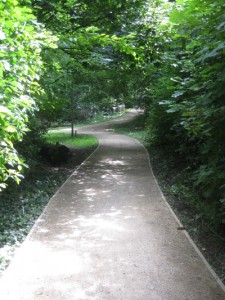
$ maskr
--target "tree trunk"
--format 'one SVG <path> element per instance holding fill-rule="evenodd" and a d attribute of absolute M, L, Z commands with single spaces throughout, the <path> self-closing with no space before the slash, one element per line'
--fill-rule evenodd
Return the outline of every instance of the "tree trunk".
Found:
<path fill-rule="evenodd" d="M 74 123 L 72 121 L 71 126 L 71 137 L 74 137 Z"/>

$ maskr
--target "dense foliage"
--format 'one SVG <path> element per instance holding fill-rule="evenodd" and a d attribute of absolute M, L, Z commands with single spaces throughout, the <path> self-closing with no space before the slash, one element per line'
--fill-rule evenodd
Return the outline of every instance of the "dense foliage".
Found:
<path fill-rule="evenodd" d="M 224 116 L 225 82 L 225 26 L 224 1 L 215 1 L 211 0 L 197 1 L 193 0 L 185 1 L 179 0 L 173 8 L 169 18 L 167 35 L 170 40 L 161 53 L 161 59 L 157 69 L 157 74 L 150 91 L 149 116 L 148 122 L 152 139 L 156 143 L 166 145 L 176 153 L 180 160 L 185 161 L 191 176 L 193 184 L 198 191 L 202 200 L 196 204 L 203 215 L 215 226 L 220 226 L 225 223 L 225 156 L 224 152 L 225 144 L 225 120 Z"/>
<path fill-rule="evenodd" d="M 13 0 L 1 1 L 0 6 L 0 104 L 0 190 L 5 187 L 5 183 L 10 177 L 19 183 L 21 176 L 21 171 L 25 165 L 22 158 L 18 154 L 14 146 L 14 142 L 22 140 L 24 133 L 28 130 L 27 125 L 29 116 L 37 108 L 39 95 L 41 92 L 41 87 L 38 82 L 42 67 L 42 61 L 40 56 L 41 48 L 45 45 L 49 46 L 53 40 L 49 32 L 46 31 L 43 25 L 37 22 L 31 11 L 28 7 L 20 5 L 19 1 Z"/>

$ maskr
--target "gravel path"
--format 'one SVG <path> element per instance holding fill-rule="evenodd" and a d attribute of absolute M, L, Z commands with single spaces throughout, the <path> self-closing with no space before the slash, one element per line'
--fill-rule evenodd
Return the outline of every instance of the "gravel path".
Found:
<path fill-rule="evenodd" d="M 151 169 L 148 155 L 144 147 L 137 141 L 128 137 L 114 133 L 107 129 L 110 124 L 117 122 L 122 122 L 134 115 L 130 114 L 118 120 L 82 128 L 77 131 L 95 134 L 100 142 L 100 146 L 88 160 L 68 179 L 51 200 L 44 212 L 36 223 L 28 237 L 16 254 L 11 264 L 0 281 L 0 299 L 5 300 L 47 300 L 79 300 L 83 299 L 114 300 L 218 300 L 225 299 L 225 294 L 221 282 L 217 279 L 196 248 L 166 202 L 156 182 Z"/>

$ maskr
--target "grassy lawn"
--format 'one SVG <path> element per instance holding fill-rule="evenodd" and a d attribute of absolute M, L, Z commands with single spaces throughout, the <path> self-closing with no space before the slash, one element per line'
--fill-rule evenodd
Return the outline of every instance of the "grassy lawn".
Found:
<path fill-rule="evenodd" d="M 50 143 L 54 144 L 57 142 L 58 142 L 65 145 L 81 148 L 86 148 L 95 147 L 98 145 L 98 141 L 97 138 L 91 135 L 82 134 L 78 134 L 73 137 L 71 137 L 71 133 L 69 132 L 52 132 L 52 131 L 45 135 L 46 140 Z"/>

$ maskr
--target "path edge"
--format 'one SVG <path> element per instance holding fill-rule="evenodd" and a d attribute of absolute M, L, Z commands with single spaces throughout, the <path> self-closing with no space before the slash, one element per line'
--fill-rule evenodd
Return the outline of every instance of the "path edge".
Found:
<path fill-rule="evenodd" d="M 216 273 L 205 257 L 196 244 L 189 234 L 186 230 L 182 230 L 182 232 L 186 237 L 194 249 L 197 254 L 203 262 L 217 283 L 224 293 L 225 295 L 225 286 L 222 281 Z M 167 207 L 177 223 L 180 227 L 184 227 L 183 226 L 177 215 L 175 213 L 171 206 L 167 201 L 162 191 L 154 174 L 151 163 L 150 155 L 147 149 L 141 142 L 134 138 L 130 137 L 132 139 L 136 140 L 144 149 L 147 154 L 150 168 L 151 172 L 152 172 L 153 178 L 160 192 L 162 198 Z"/>
<path fill-rule="evenodd" d="M 100 145 L 100 143 L 98 143 L 98 145 L 96 149 L 79 165 L 78 165 L 65 181 L 58 189 L 54 194 L 49 200 L 44 209 L 40 215 L 34 223 L 31 229 L 26 237 L 19 247 L 16 250 L 10 263 L 6 269 L 3 273 L 2 275 L 4 276 L 4 273 L 8 268 L 17 252 L 21 249 L 23 245 L 30 237 L 34 231 L 40 220 L 44 215 L 46 211 L 50 205 L 54 200 L 54 199 L 59 193 L 64 186 L 65 186 L 72 176 L 76 175 L 79 170 L 95 153 L 99 149 Z"/>

